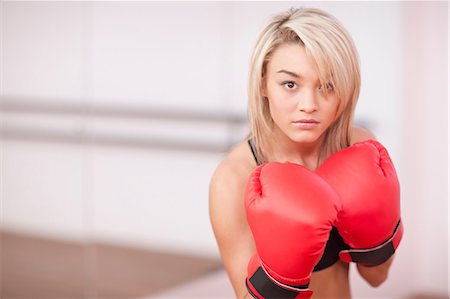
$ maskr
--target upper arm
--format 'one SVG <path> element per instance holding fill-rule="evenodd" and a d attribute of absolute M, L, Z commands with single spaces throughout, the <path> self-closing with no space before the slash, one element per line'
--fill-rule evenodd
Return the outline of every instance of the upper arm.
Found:
<path fill-rule="evenodd" d="M 211 179 L 209 194 L 209 206 L 210 218 L 214 234 L 218 245 L 222 260 L 235 292 L 238 298 L 243 298 L 247 293 L 245 285 L 245 281 L 247 274 L 247 266 L 248 262 L 255 251 L 254 241 L 246 219 L 244 204 L 244 189 L 246 180 L 246 176 L 229 165 L 221 163 Z"/>
<path fill-rule="evenodd" d="M 376 139 L 375 135 L 370 131 L 364 128 L 360 127 L 354 126 L 351 131 L 351 144 L 362 141 L 370 139 Z"/>

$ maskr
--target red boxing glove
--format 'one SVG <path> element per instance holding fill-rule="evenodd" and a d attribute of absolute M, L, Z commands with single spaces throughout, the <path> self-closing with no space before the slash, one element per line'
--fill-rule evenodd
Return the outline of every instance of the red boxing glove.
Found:
<path fill-rule="evenodd" d="M 340 234 L 351 249 L 340 252 L 340 259 L 346 262 L 357 262 L 369 266 L 375 266 L 383 263 L 393 255 L 400 242 L 403 233 L 403 229 L 400 217 L 400 187 L 394 166 L 386 149 L 378 142 L 374 140 L 359 142 L 332 155 L 315 171 L 332 186 L 340 196 L 342 206 L 335 224 Z"/>
<path fill-rule="evenodd" d="M 338 196 L 331 186 L 320 177 L 303 166 L 291 163 L 280 163 L 274 162 L 259 166 L 251 173 L 247 182 L 245 193 L 245 204 L 247 219 L 253 235 L 257 251 L 248 264 L 248 276 L 246 280 L 247 289 L 254 298 L 310 298 L 313 292 L 308 289 L 311 272 L 323 253 L 329 234 L 338 212 L 337 205 L 339 201 Z"/>

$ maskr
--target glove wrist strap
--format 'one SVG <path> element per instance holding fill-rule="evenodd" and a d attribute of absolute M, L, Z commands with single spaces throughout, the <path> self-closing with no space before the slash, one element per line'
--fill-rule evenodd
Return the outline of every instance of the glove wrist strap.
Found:
<path fill-rule="evenodd" d="M 344 250 L 340 251 L 339 256 L 341 260 L 348 263 L 353 262 L 360 263 L 366 266 L 376 266 L 382 264 L 388 260 L 394 253 L 399 244 L 403 234 L 403 226 L 400 218 L 397 224 L 391 237 L 386 241 L 382 244 L 378 246 L 373 248 L 363 249 L 352 249 Z"/>
<path fill-rule="evenodd" d="M 312 290 L 308 289 L 308 284 L 296 286 L 293 286 L 281 283 L 271 278 L 267 272 L 260 266 L 253 274 L 252 276 L 246 279 L 246 286 L 248 291 L 254 298 L 263 299 L 273 298 L 300 299 L 309 299 L 312 295 Z"/>

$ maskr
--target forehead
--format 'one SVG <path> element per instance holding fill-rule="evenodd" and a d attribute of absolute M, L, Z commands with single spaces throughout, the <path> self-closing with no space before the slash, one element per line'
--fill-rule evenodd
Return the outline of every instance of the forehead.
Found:
<path fill-rule="evenodd" d="M 278 73 L 278 71 L 283 70 L 287 70 L 295 73 L 300 75 L 304 78 L 307 78 L 313 80 L 317 80 L 319 79 L 314 62 L 307 56 L 304 46 L 297 44 L 289 43 L 291 44 L 283 44 L 278 47 L 274 52 L 267 66 L 268 68 L 267 72 L 273 75 Z"/>

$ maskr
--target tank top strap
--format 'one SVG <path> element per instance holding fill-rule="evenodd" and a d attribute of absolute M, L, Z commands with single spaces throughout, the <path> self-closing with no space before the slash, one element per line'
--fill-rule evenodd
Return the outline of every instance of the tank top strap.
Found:
<path fill-rule="evenodd" d="M 250 137 L 247 141 L 253 156 L 255 161 L 257 165 L 261 165 L 262 164 L 259 160 L 257 156 L 257 153 L 255 145 L 254 145 L 252 137 L 251 139 Z"/>

